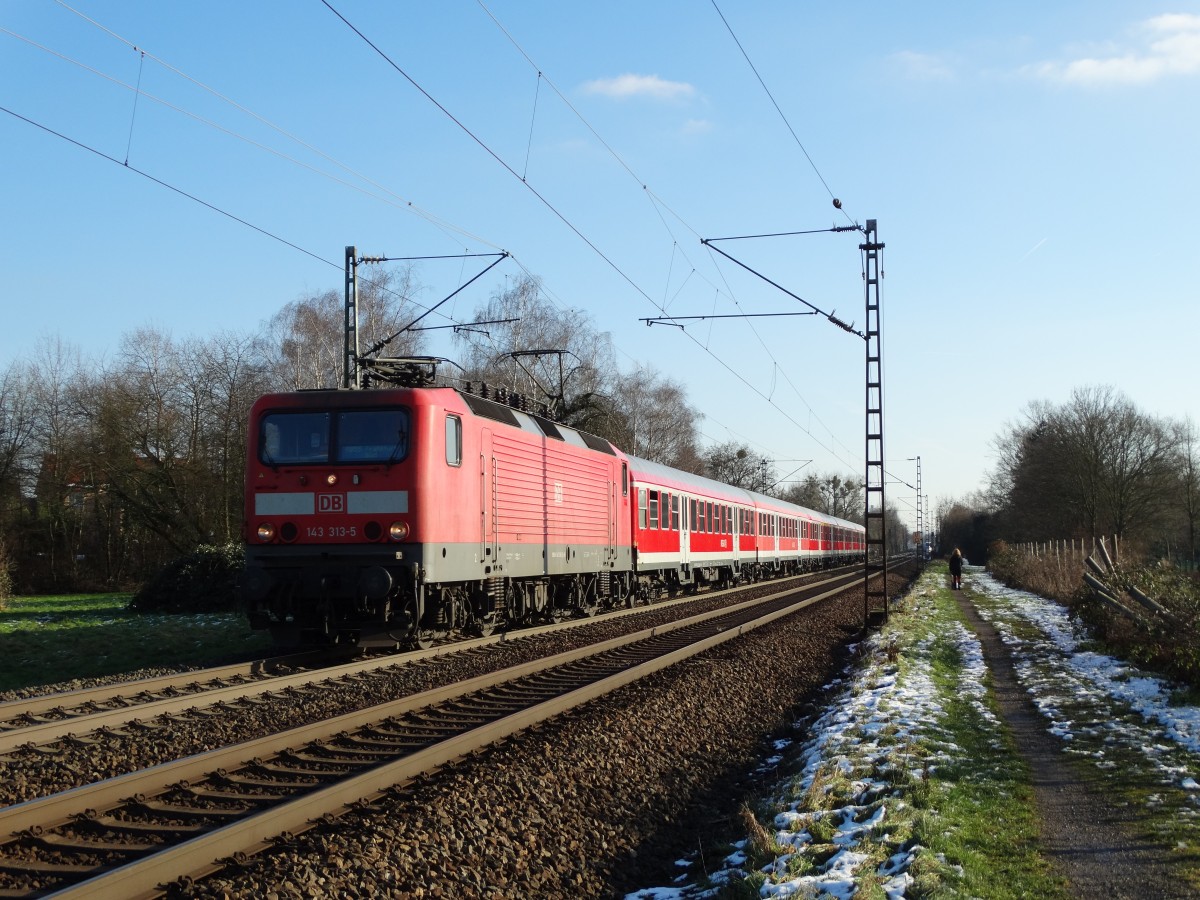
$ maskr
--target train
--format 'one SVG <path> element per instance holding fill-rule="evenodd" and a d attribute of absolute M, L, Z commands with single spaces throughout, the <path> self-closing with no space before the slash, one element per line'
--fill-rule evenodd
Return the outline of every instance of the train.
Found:
<path fill-rule="evenodd" d="M 362 647 L 425 647 L 454 634 L 487 635 L 500 628 L 594 614 L 602 609 L 640 604 L 709 586 L 723 586 L 864 560 L 867 536 L 862 525 L 630 455 L 601 437 L 564 425 L 511 391 L 440 385 L 428 377 L 411 385 L 269 393 L 257 399 L 250 414 L 247 443 L 244 524 L 245 568 L 239 585 L 250 623 L 284 646 L 349 643 Z"/>

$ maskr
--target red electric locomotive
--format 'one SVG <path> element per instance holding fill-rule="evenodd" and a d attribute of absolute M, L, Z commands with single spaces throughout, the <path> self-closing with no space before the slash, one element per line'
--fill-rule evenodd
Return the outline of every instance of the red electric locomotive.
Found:
<path fill-rule="evenodd" d="M 487 634 L 500 622 L 557 617 L 627 599 L 632 591 L 629 476 L 626 458 L 606 441 L 495 400 L 447 388 L 417 387 L 268 394 L 259 399 L 252 410 L 246 472 L 246 569 L 242 588 L 253 626 L 270 629 L 281 642 L 337 641 L 424 645 L 457 629 Z"/>

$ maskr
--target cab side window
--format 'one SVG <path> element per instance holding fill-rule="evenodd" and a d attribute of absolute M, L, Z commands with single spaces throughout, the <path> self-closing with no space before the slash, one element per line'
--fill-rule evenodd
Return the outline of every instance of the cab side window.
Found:
<path fill-rule="evenodd" d="M 461 417 L 449 415 L 446 418 L 445 430 L 446 444 L 446 461 L 448 465 L 456 467 L 460 466 L 462 461 L 462 426 Z"/>

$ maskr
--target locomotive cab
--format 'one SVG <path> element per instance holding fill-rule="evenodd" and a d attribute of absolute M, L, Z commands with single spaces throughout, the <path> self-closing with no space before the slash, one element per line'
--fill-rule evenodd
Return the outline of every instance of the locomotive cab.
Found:
<path fill-rule="evenodd" d="M 245 526 L 246 567 L 241 589 L 253 627 L 269 629 L 281 645 L 344 641 L 398 644 L 437 627 L 435 622 L 422 622 L 420 521 L 422 517 L 421 442 L 432 443 L 432 411 L 419 392 L 409 390 L 380 391 L 320 391 L 266 395 L 253 407 L 248 445 Z M 456 454 L 461 463 L 461 431 L 449 435 L 444 425 L 440 437 L 454 441 L 441 455 Z M 450 486 L 451 473 L 443 474 L 444 486 Z"/>

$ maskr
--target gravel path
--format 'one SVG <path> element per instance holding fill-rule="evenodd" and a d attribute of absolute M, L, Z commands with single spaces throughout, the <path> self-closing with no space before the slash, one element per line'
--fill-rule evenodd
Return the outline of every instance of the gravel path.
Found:
<path fill-rule="evenodd" d="M 1112 900 L 1192 897 L 1196 895 L 1173 873 L 1170 851 L 1150 843 L 1136 835 L 1134 812 L 1127 807 L 1114 806 L 1107 797 L 1089 786 L 1063 756 L 1062 742 L 1046 732 L 1046 721 L 1018 682 L 1011 656 L 995 628 L 981 617 L 962 590 L 955 595 L 967 621 L 980 640 L 1001 713 L 1031 771 L 1037 807 L 1042 824 L 1042 843 L 1046 856 L 1069 883 L 1076 897 Z"/>

